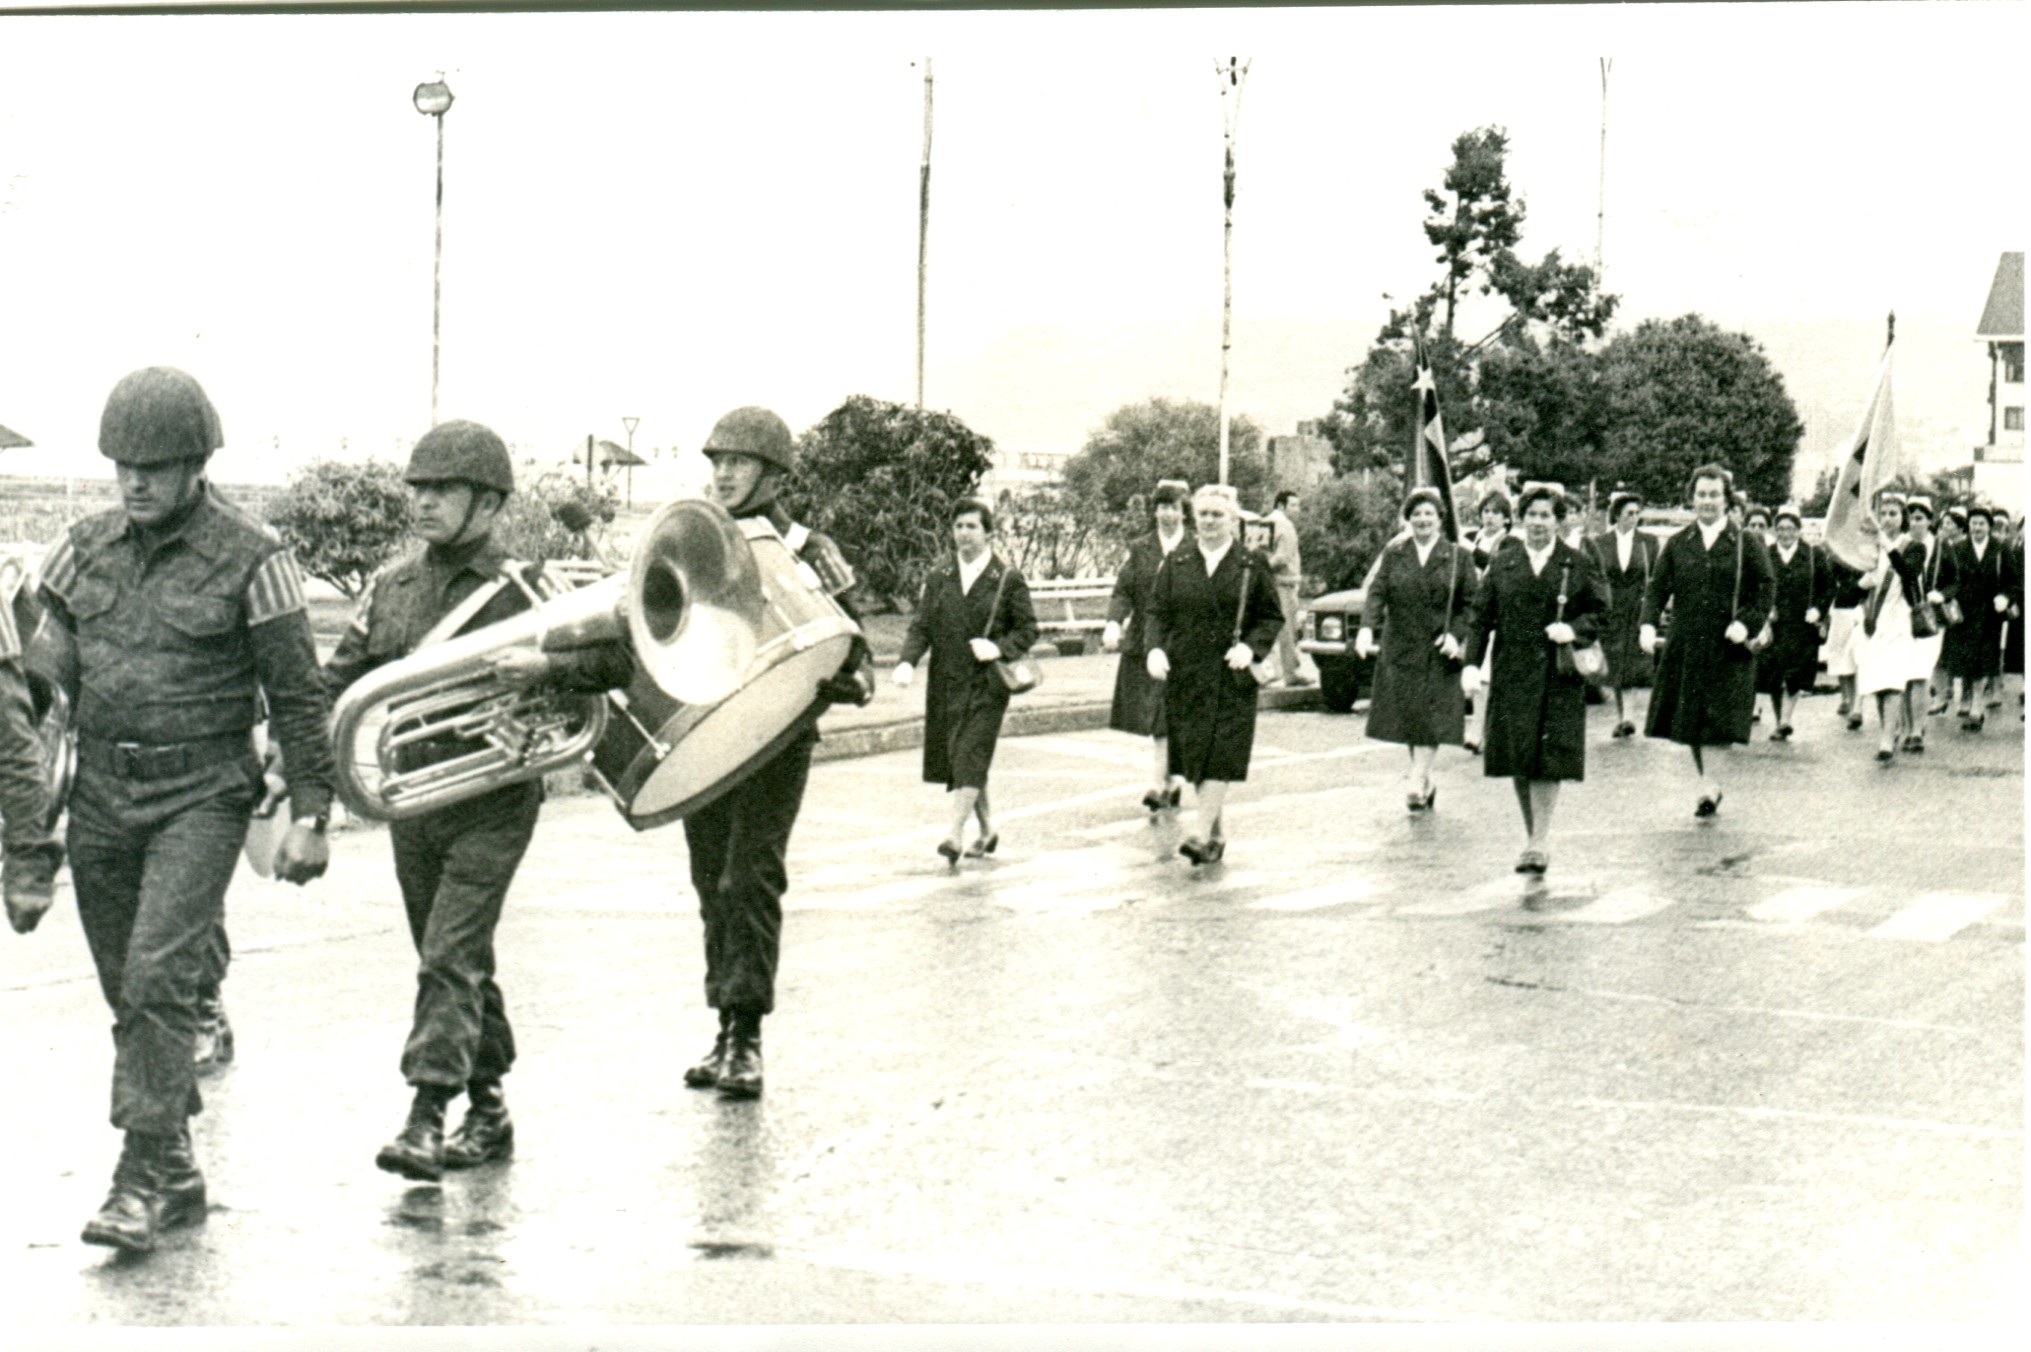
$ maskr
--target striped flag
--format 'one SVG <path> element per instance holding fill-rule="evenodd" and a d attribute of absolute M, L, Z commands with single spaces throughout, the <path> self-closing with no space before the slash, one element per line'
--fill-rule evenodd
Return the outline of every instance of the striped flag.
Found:
<path fill-rule="evenodd" d="M 1848 566 L 1867 573 L 1877 564 L 1879 542 L 1872 510 L 1878 492 L 1897 477 L 1903 467 L 1895 424 L 1892 391 L 1892 347 L 1886 344 L 1866 410 L 1838 474 L 1825 525 L 1825 543 L 1832 554 Z"/>
<path fill-rule="evenodd" d="M 1421 334 L 1414 334 L 1414 358 L 1416 373 L 1412 389 L 1417 402 L 1416 436 L 1407 467 L 1409 488 L 1428 487 L 1436 490 L 1442 502 L 1442 531 L 1446 540 L 1461 543 L 1460 524 L 1455 510 L 1452 479 L 1436 384 Z"/>

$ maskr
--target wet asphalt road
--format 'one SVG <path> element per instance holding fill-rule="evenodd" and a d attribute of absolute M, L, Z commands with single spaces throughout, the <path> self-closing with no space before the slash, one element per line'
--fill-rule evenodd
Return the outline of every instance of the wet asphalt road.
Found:
<path fill-rule="evenodd" d="M 1132 738 L 1101 732 L 1005 741 L 993 781 L 1003 829 L 998 857 L 949 873 L 933 852 L 943 807 L 909 752 L 818 766 L 795 845 L 778 1014 L 767 1023 L 768 1094 L 753 1104 L 683 1090 L 677 1076 L 711 1035 L 680 830 L 634 835 L 591 796 L 551 802 L 500 932 L 501 975 L 522 1053 L 508 1090 L 520 1137 L 516 1160 L 425 1188 L 374 1170 L 373 1150 L 400 1125 L 408 1095 L 395 1069 L 414 987 L 384 836 L 341 832 L 332 877 L 303 893 L 242 878 L 230 900 L 239 1063 L 207 1084 L 196 1136 L 214 1201 L 208 1221 L 135 1262 L 78 1243 L 118 1149 L 105 1121 L 108 1025 L 67 895 L 39 934 L 0 943 L 0 1078 L 14 1089 L 0 1131 L 9 1178 L 0 1226 L 0 1291 L 13 1325 L 50 1333 L 81 1324 L 543 1324 L 1299 1320 L 1765 1320 L 1994 1318 L 2018 1314 L 2023 1183 L 2023 744 L 2015 712 L 1975 739 L 1936 723 L 1929 753 L 1881 771 L 1822 696 L 1805 704 L 1799 742 L 1736 752 L 1720 819 L 1697 824 L 1683 751 L 1657 743 L 1611 744 L 1597 708 L 1587 778 L 1561 804 L 1548 889 L 1529 897 L 1510 867 L 1523 840 L 1510 790 L 1456 750 L 1441 754 L 1436 814 L 1404 813 L 1399 750 L 1364 741 L 1359 717 L 1265 714 L 1254 776 L 1232 799 L 1227 862 L 1195 873 L 1173 855 L 1180 831 L 1136 809 L 1147 755 Z"/>

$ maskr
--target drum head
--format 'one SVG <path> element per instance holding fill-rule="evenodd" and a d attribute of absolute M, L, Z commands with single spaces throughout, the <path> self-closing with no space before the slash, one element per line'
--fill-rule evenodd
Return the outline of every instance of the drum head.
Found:
<path fill-rule="evenodd" d="M 703 807 L 736 785 L 817 717 L 825 705 L 816 696 L 817 685 L 837 672 L 852 651 L 853 633 L 849 622 L 841 620 L 842 631 L 785 655 L 724 701 L 703 709 L 684 708 L 662 732 L 659 739 L 671 745 L 670 753 L 650 770 L 627 803 L 626 818 L 639 830 L 662 825 Z"/>

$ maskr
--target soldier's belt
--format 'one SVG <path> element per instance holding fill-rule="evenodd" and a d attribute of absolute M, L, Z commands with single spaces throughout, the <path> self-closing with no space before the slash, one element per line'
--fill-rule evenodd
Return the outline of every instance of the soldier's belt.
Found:
<path fill-rule="evenodd" d="M 250 734 L 244 731 L 183 742 L 163 744 L 120 742 L 81 736 L 78 742 L 79 768 L 124 779 L 144 781 L 173 778 L 253 754 Z"/>

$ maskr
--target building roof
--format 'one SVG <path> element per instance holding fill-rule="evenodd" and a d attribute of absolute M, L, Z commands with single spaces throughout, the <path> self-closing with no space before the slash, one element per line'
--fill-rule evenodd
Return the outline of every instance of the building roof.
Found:
<path fill-rule="evenodd" d="M 2006 251 L 2001 254 L 1998 265 L 1976 334 L 1976 338 L 1988 340 L 2022 340 L 2025 334 L 2024 315 L 2024 253 L 2020 251 Z"/>
<path fill-rule="evenodd" d="M 32 447 L 33 442 L 3 425 L 0 425 L 0 450 Z"/>

